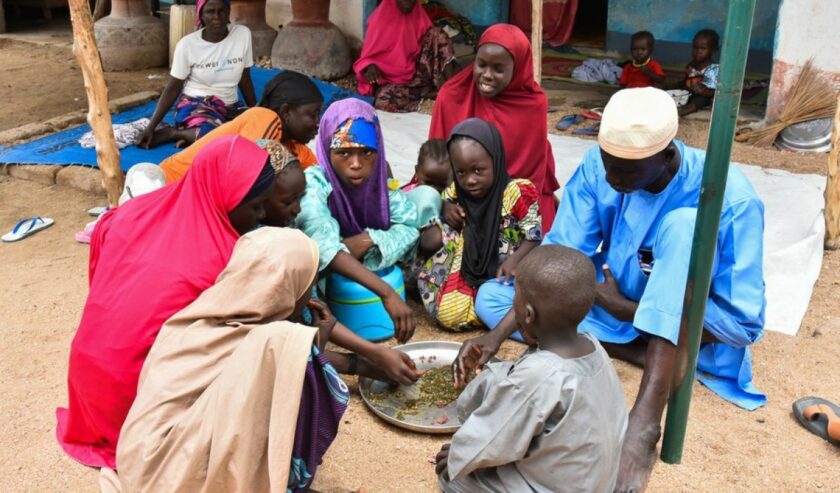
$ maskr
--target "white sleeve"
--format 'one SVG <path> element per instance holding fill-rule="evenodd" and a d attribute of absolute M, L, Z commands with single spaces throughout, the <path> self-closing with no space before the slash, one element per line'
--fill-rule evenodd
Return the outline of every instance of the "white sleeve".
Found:
<path fill-rule="evenodd" d="M 190 76 L 189 49 L 187 46 L 187 38 L 182 38 L 176 45 L 174 52 L 170 73 L 172 77 L 182 80 L 186 80 Z"/>
<path fill-rule="evenodd" d="M 243 41 L 245 45 L 245 49 L 243 51 L 243 67 L 246 68 L 252 67 L 254 64 L 252 44 L 252 35 L 249 28 L 246 26 L 241 26 L 245 32 L 245 36 L 243 36 Z"/>

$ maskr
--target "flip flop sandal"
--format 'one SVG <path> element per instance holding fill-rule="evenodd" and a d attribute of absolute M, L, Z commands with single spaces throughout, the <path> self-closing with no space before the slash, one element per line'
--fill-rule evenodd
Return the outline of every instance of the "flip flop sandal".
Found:
<path fill-rule="evenodd" d="M 600 121 L 602 117 L 603 108 L 594 108 L 589 110 L 581 110 L 580 115 L 588 119 Z"/>
<path fill-rule="evenodd" d="M 818 397 L 809 396 L 798 400 L 793 403 L 793 413 L 802 426 L 814 434 L 826 440 L 830 443 L 836 446 L 840 446 L 840 406 Z"/>
<path fill-rule="evenodd" d="M 31 217 L 20 220 L 17 224 L 10 232 L 2 236 L 2 241 L 7 242 L 14 242 L 22 239 L 54 224 L 54 220 L 50 218 L 35 217 Z"/>
<path fill-rule="evenodd" d="M 591 127 L 586 127 L 578 128 L 572 131 L 572 135 L 593 136 L 598 136 L 600 128 L 600 124 L 597 124 Z"/>
<path fill-rule="evenodd" d="M 90 244 L 92 239 L 92 235 L 99 218 L 89 223 L 84 227 L 82 231 L 75 233 L 74 237 L 77 242 L 81 243 Z"/>
<path fill-rule="evenodd" d="M 571 114 L 563 117 L 558 121 L 555 127 L 557 130 L 564 131 L 569 129 L 573 125 L 579 124 L 585 120 L 581 115 L 575 114 Z"/>
<path fill-rule="evenodd" d="M 735 135 L 734 140 L 741 143 L 747 142 L 753 129 L 745 127 L 738 130 Z"/>

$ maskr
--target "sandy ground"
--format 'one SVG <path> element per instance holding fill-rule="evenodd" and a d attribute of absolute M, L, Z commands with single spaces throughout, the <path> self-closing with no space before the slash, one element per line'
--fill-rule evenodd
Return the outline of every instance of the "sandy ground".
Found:
<path fill-rule="evenodd" d="M 87 108 L 87 101 L 81 72 L 69 46 L 60 47 L 29 43 L 0 37 L 0 58 L 3 68 L 0 72 L 0 87 L 6 96 L 1 104 L 0 131 L 26 124 L 41 121 L 73 111 Z M 106 79 L 111 100 L 146 90 L 162 90 L 166 80 L 159 77 L 168 73 L 162 69 L 151 69 L 146 71 L 134 72 L 108 73 Z M 33 64 L 33 60 L 38 60 L 38 64 Z M 149 75 L 156 77 L 150 80 Z"/>
<path fill-rule="evenodd" d="M 0 417 L 0 492 L 95 491 L 97 472 L 74 463 L 61 452 L 54 439 L 55 407 L 66 405 L 66 370 L 68 351 L 86 297 L 88 247 L 75 242 L 72 235 L 91 219 L 83 212 L 103 200 L 74 189 L 42 185 L 0 176 L 0 229 L 9 229 L 19 218 L 37 213 L 56 219 L 56 225 L 21 242 L 0 245 L 0 274 L 4 287 L 0 310 Z M 827 253 L 808 314 L 796 338 L 770 333 L 755 346 L 753 356 L 756 385 L 770 396 L 767 406 L 753 413 L 730 406 L 700 385 L 696 386 L 682 465 L 657 464 L 648 491 L 840 491 L 840 450 L 805 432 L 790 415 L 791 402 L 805 395 L 819 395 L 840 403 L 840 309 L 837 292 L 840 287 L 840 252 Z M 364 486 L 368 492 L 424 492 L 436 490 L 433 467 L 425 460 L 447 440 L 398 430 L 378 420 L 362 405 L 351 379 L 354 395 L 337 439 L 319 471 L 315 486 L 325 492 L 349 492 Z M 6 70 L 0 73 L 0 85 L 8 94 L 0 103 L 0 130 L 40 120 L 85 107 L 80 75 L 68 50 L 27 45 L 0 40 L 0 61 Z M 798 156 L 736 145 L 735 160 L 803 172 L 823 172 L 824 156 Z M 161 87 L 161 80 L 148 81 L 145 73 L 109 74 L 112 96 L 120 96 L 139 90 Z M 629 406 L 634 400 L 642 372 L 616 361 Z M 424 317 L 414 340 L 460 340 L 470 335 L 456 336 L 439 331 Z M 680 132 L 688 143 L 702 146 L 707 131 L 705 122 L 688 122 Z M 506 343 L 501 356 L 513 359 L 522 348 L 514 343 Z M 551 124 L 573 107 L 560 104 L 560 111 L 550 116 Z"/>
<path fill-rule="evenodd" d="M 87 292 L 87 246 L 75 242 L 72 235 L 89 219 L 84 210 L 100 203 L 101 199 L 70 188 L 42 185 L 1 176 L 0 181 L 0 223 L 4 229 L 21 217 L 36 212 L 56 219 L 56 225 L 18 243 L 0 245 L 0 276 L 4 281 L 6 295 L 0 298 L 2 345 L 0 349 L 0 443 L 7 445 L 0 449 L 0 491 L 90 491 L 96 488 L 96 473 L 73 462 L 60 451 L 54 439 L 54 407 L 66 405 L 66 368 L 68 351 Z M 840 286 L 840 253 L 826 253 L 823 269 L 806 319 L 796 338 L 770 333 L 754 347 L 755 383 L 770 396 L 768 405 L 753 413 L 736 409 L 697 385 L 682 466 L 656 465 L 649 491 L 840 491 L 840 450 L 805 432 L 790 415 L 791 402 L 801 396 L 817 394 L 840 402 L 837 374 L 840 369 L 840 311 L 836 293 Z M 425 460 L 447 440 L 400 431 L 381 422 L 365 408 L 355 392 L 336 441 L 326 457 L 315 485 L 324 492 L 347 492 L 365 485 L 368 492 L 434 491 L 434 470 Z M 617 361 L 628 404 L 634 399 L 641 371 Z M 414 340 L 459 340 L 465 338 L 440 331 L 424 318 Z M 509 342 L 502 356 L 513 358 L 522 347 Z"/>

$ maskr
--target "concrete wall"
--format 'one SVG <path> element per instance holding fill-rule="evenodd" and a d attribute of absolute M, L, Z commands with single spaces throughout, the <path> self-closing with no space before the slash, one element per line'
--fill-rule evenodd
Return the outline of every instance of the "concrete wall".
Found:
<path fill-rule="evenodd" d="M 347 38 L 352 48 L 357 50 L 361 47 L 363 36 L 363 0 L 332 0 L 330 6 L 330 21 L 337 25 Z M 267 0 L 266 15 L 268 25 L 276 29 L 279 25 L 284 25 L 292 20 L 291 7 L 291 0 Z"/>
<path fill-rule="evenodd" d="M 377 0 L 332 0 L 330 7 L 330 20 L 339 27 L 348 39 L 352 48 L 357 51 L 361 48 L 367 18 L 377 5 Z M 442 0 L 444 4 L 452 10 L 466 17 L 479 28 L 488 26 L 500 22 L 507 22 L 509 15 L 509 0 Z M 292 20 L 291 7 L 291 0 L 267 0 L 266 17 L 268 25 L 276 29 L 281 25 L 285 25 Z"/>
<path fill-rule="evenodd" d="M 609 6 L 607 28 L 607 48 L 625 54 L 629 52 L 629 36 L 640 30 L 647 30 L 653 33 L 657 40 L 656 56 L 659 60 L 671 63 L 687 63 L 690 59 L 690 45 L 696 32 L 704 28 L 712 28 L 722 35 L 725 27 L 728 0 L 609 0 Z M 781 0 L 757 0 L 750 46 L 748 70 L 769 72 L 771 68 L 776 25 Z"/>
<path fill-rule="evenodd" d="M 478 29 L 479 33 L 485 28 L 497 23 L 508 23 L 510 7 L 510 0 L 439 0 L 452 11 L 464 16 Z M 378 4 L 378 0 L 363 0 L 364 20 L 371 14 Z"/>
<path fill-rule="evenodd" d="M 773 65 L 773 71 L 766 117 L 771 120 L 778 118 L 788 92 L 797 78 L 802 66 L 808 59 L 813 58 L 816 67 L 840 90 L 840 36 L 838 36 L 838 22 L 840 22 L 840 0 L 784 0 L 780 11 Z"/>
<path fill-rule="evenodd" d="M 509 18 L 510 5 L 509 0 L 441 0 L 441 2 L 451 10 L 469 19 L 471 23 L 480 30 L 496 23 L 506 23 Z"/>

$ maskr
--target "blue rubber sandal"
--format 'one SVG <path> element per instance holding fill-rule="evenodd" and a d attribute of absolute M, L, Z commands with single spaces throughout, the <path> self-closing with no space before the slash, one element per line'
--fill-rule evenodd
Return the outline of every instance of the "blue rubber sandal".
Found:
<path fill-rule="evenodd" d="M 572 125 L 578 124 L 584 121 L 584 119 L 582 116 L 575 114 L 565 116 L 558 121 L 556 125 L 556 129 L 562 131 L 568 130 Z"/>
<path fill-rule="evenodd" d="M 2 241 L 7 242 L 15 242 L 33 234 L 54 224 L 54 220 L 50 218 L 35 217 L 31 217 L 20 220 L 10 232 L 2 236 Z"/>
<path fill-rule="evenodd" d="M 592 136 L 598 136 L 600 128 L 600 123 L 590 127 L 584 127 L 575 129 L 572 133 L 573 135 Z"/>

